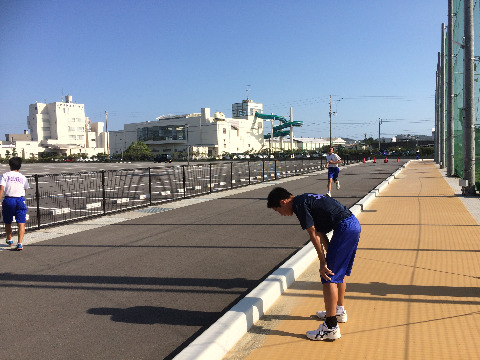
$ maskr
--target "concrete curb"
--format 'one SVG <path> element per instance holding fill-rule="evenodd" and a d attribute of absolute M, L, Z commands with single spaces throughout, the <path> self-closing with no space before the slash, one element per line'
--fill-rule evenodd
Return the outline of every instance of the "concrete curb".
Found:
<path fill-rule="evenodd" d="M 246 296 L 241 300 L 174 358 L 176 360 L 221 360 L 225 355 L 245 334 L 283 293 L 311 264 L 317 257 L 316 251 L 310 242 L 282 265 Z M 400 168 L 349 209 L 356 215 L 362 212 L 369 203 L 388 185 L 399 175 L 410 162 L 407 162 Z M 327 235 L 330 239 L 331 232 Z"/>

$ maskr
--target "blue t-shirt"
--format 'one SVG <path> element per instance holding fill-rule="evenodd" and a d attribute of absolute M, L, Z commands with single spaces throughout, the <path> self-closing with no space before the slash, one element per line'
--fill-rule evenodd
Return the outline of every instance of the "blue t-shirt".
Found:
<path fill-rule="evenodd" d="M 325 234 L 331 231 L 343 220 L 353 215 L 350 210 L 338 201 L 330 197 L 319 194 L 311 194 L 307 193 L 301 195 L 295 196 L 293 202 L 293 211 L 299 220 L 302 228 L 304 230 L 314 226 L 317 231 Z"/>

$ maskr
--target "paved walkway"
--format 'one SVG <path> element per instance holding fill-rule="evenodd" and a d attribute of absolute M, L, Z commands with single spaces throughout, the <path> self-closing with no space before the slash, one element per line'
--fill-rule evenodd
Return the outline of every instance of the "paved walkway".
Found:
<path fill-rule="evenodd" d="M 479 213 L 480 201 L 479 197 L 468 199 L 470 212 L 446 180 L 432 161 L 418 162 L 413 161 L 358 217 L 362 225 L 362 234 L 352 275 L 347 286 L 346 308 L 348 312 L 348 322 L 340 325 L 342 338 L 333 342 L 315 342 L 306 339 L 305 332 L 316 328 L 321 323 L 314 315 L 316 310 L 324 309 L 317 260 L 307 269 L 224 358 L 228 360 L 239 359 L 338 359 L 480 359 L 478 336 L 480 329 L 480 225 L 470 213 Z"/>

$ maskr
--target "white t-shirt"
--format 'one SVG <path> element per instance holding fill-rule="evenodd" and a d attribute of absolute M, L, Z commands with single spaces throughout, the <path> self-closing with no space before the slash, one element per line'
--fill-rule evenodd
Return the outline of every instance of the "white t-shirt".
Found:
<path fill-rule="evenodd" d="M 327 154 L 326 159 L 327 163 L 328 163 L 328 167 L 338 167 L 338 165 L 337 163 L 333 164 L 329 163 L 328 162 L 332 160 L 333 161 L 338 161 L 342 159 L 336 154 L 334 153 L 331 154 Z"/>
<path fill-rule="evenodd" d="M 0 180 L 0 186 L 5 186 L 4 194 L 5 196 L 14 197 L 18 197 L 25 196 L 25 190 L 29 188 L 29 184 L 26 177 L 20 173 L 16 171 L 10 171 L 3 174 Z"/>

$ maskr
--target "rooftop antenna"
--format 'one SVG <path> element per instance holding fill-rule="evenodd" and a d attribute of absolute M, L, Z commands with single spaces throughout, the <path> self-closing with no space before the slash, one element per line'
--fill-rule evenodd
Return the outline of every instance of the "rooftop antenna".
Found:
<path fill-rule="evenodd" d="M 249 94 L 250 88 L 248 88 L 252 85 L 246 85 L 247 87 L 246 91 L 247 95 L 247 100 L 249 100 Z"/>

